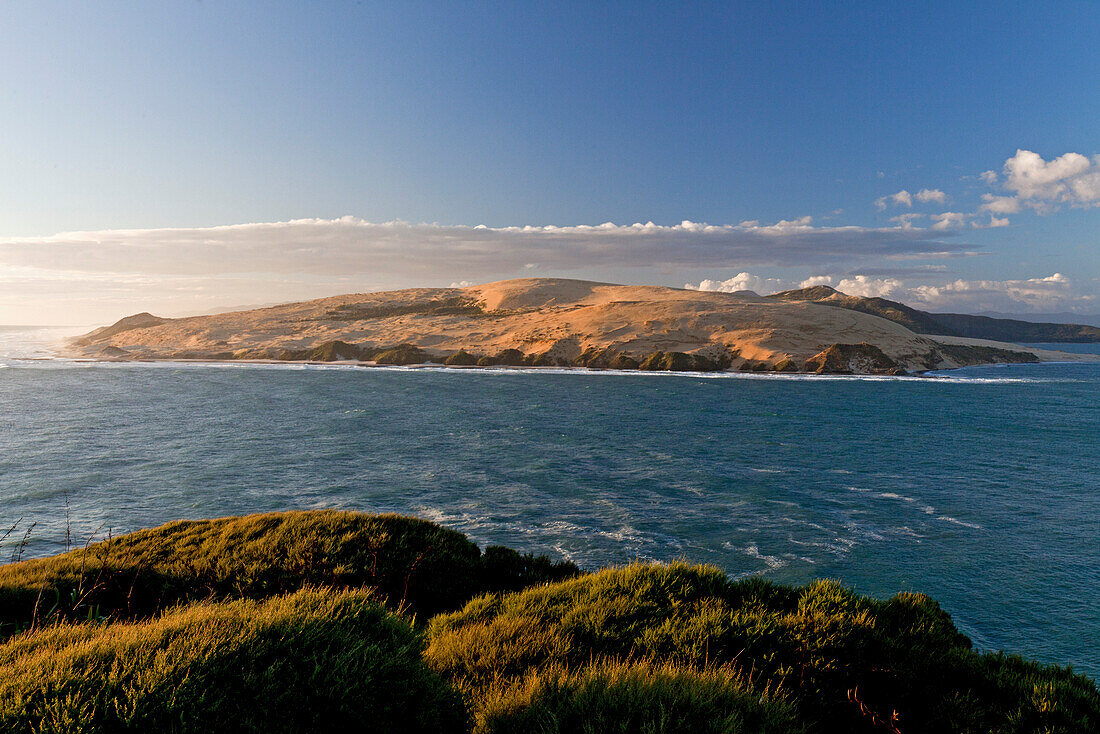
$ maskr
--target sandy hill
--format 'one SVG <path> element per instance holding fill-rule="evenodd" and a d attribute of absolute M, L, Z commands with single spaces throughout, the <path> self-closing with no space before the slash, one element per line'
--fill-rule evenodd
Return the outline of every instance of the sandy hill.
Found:
<path fill-rule="evenodd" d="M 664 369 L 767 369 L 843 372 L 911 371 L 993 361 L 1034 360 L 1034 355 L 986 346 L 944 345 L 879 315 L 803 301 L 763 298 L 752 292 L 718 293 L 650 286 L 627 286 L 585 281 L 543 278 L 510 280 L 461 288 L 424 288 L 339 296 L 260 309 L 169 320 L 141 313 L 73 341 L 73 349 L 80 355 L 124 359 L 272 359 L 354 360 L 401 364 L 447 360 L 450 364 L 521 364 Z"/>

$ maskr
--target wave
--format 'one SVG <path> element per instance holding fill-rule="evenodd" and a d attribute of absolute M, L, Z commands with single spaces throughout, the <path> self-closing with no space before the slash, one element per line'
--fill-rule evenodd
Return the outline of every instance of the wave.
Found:
<path fill-rule="evenodd" d="M 981 525 L 965 521 L 949 516 L 943 515 L 935 516 L 935 519 L 947 522 L 972 529 L 981 529 Z"/>

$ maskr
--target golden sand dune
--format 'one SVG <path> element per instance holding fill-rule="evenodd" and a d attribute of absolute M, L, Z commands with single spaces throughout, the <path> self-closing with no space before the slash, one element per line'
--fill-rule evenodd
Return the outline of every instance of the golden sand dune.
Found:
<path fill-rule="evenodd" d="M 531 278 L 458 288 L 424 288 L 339 296 L 260 309 L 169 320 L 142 313 L 73 341 L 73 351 L 85 356 L 127 359 L 351 359 L 371 361 L 393 345 L 406 345 L 400 363 L 445 358 L 463 350 L 456 364 L 501 363 L 492 356 L 503 353 L 539 365 L 636 366 L 655 353 L 688 355 L 694 359 L 650 360 L 651 368 L 717 368 L 874 372 L 900 369 L 909 371 L 951 367 L 981 361 L 960 346 L 948 347 L 875 315 L 810 303 L 768 299 L 751 292 L 717 293 L 652 286 L 629 286 L 565 279 Z M 860 346 L 827 352 L 835 344 Z"/>

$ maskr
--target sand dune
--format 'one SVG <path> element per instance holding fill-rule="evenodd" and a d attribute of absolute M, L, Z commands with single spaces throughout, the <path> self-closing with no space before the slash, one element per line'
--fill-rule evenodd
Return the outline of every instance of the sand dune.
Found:
<path fill-rule="evenodd" d="M 510 280 L 461 288 L 425 288 L 339 296 L 260 309 L 161 321 L 144 313 L 74 341 L 71 349 L 84 356 L 130 359 L 277 359 L 335 342 L 375 349 L 400 344 L 414 345 L 436 359 L 463 350 L 477 356 L 516 350 L 545 364 L 572 364 L 594 353 L 620 354 L 640 362 L 655 352 L 693 354 L 734 369 L 807 369 L 806 362 L 836 344 L 871 344 L 900 368 L 909 371 L 960 366 L 976 359 L 889 321 L 870 314 L 807 303 L 775 301 L 750 292 L 728 293 L 706 292 L 654 286 L 627 286 L 585 281 L 547 278 Z M 355 348 L 330 347 L 325 358 L 346 358 Z M 866 371 L 856 360 L 851 371 Z"/>

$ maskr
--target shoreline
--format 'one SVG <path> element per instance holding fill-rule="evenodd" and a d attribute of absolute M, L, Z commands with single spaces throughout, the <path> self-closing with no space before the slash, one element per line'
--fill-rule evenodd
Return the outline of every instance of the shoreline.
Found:
<path fill-rule="evenodd" d="M 380 364 L 370 361 L 340 360 L 324 361 L 261 359 L 146 358 L 130 359 L 70 356 L 60 353 L 50 357 L 8 357 L 9 362 L 51 362 L 90 365 L 181 365 L 220 367 L 234 366 L 334 368 L 341 369 L 380 369 L 394 371 L 466 371 L 489 374 L 499 373 L 514 374 L 611 374 L 628 376 L 651 375 L 678 375 L 697 378 L 720 379 L 742 378 L 747 379 L 801 380 L 813 378 L 880 381 L 899 380 L 943 381 L 952 379 L 950 373 L 973 368 L 996 368 L 1022 364 L 1074 365 L 1100 363 L 1100 354 L 1061 353 L 1051 350 L 1035 349 L 1032 353 L 1056 354 L 1060 357 L 1072 355 L 1070 359 L 1044 359 L 1040 354 L 1038 362 L 998 362 L 930 370 L 915 371 L 902 375 L 866 373 L 829 373 L 726 369 L 713 371 L 617 369 L 576 366 L 448 365 L 431 362 L 407 365 Z"/>

